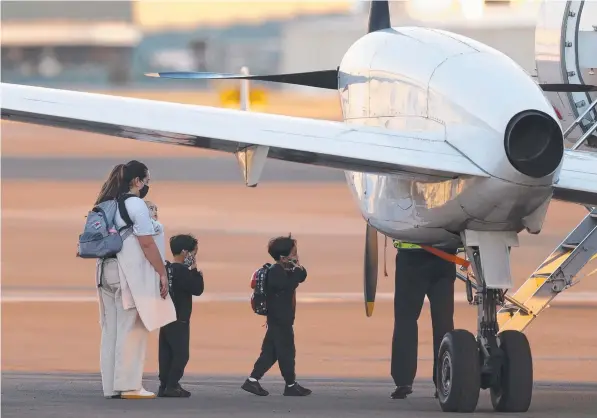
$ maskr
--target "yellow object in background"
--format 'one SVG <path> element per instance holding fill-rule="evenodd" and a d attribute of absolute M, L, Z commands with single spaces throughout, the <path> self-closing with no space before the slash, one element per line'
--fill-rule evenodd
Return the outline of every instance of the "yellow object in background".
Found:
<path fill-rule="evenodd" d="M 240 88 L 236 88 L 234 89 L 225 90 L 220 93 L 220 101 L 223 107 L 232 108 L 239 108 L 240 104 Z M 249 90 L 249 104 L 252 109 L 264 109 L 267 103 L 267 95 L 264 90 L 254 89 Z"/>

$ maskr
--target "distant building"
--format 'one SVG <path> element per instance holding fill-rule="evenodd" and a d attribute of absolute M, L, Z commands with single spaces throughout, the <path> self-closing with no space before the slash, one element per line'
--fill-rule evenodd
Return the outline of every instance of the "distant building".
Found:
<path fill-rule="evenodd" d="M 274 20 L 287 20 L 295 17 L 336 13 L 349 13 L 355 0 L 311 1 L 313 0 L 245 1 L 240 0 L 232 1 L 214 0 L 192 1 L 163 0 L 161 1 L 142 1 L 134 2 L 134 20 L 145 32 L 156 31 L 225 27 L 236 25 L 258 25 Z"/>
<path fill-rule="evenodd" d="M 0 4 L 1 9 L 2 61 L 2 81 L 44 84 L 74 83 L 123 84 L 128 82 L 134 49 L 141 40 L 142 35 L 134 23 L 133 1 L 8 1 L 4 0 Z"/>
<path fill-rule="evenodd" d="M 459 10 L 447 12 L 441 20 L 424 21 L 420 19 L 422 6 L 417 9 L 419 14 L 415 13 L 416 0 L 411 0 L 412 4 L 404 2 L 391 2 L 391 20 L 393 26 L 422 26 L 447 30 L 458 33 L 484 43 L 507 54 L 530 73 L 534 75 L 535 69 L 534 57 L 536 9 L 514 12 L 516 4 L 508 2 L 504 7 L 492 6 L 482 16 L 475 18 L 466 18 Z M 366 34 L 367 26 L 368 12 L 360 9 L 360 13 L 342 16 L 314 18 L 302 21 L 297 20 L 289 21 L 283 28 L 281 47 L 280 72 L 294 72 L 333 69 L 339 65 L 345 53 L 354 42 Z M 431 0 L 420 0 L 420 3 L 429 6 Z"/>

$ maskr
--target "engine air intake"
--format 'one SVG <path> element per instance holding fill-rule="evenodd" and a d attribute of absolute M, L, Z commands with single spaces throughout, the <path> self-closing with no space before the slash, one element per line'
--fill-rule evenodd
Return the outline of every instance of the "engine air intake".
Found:
<path fill-rule="evenodd" d="M 562 160 L 564 152 L 563 133 L 558 123 L 547 114 L 539 111 L 524 111 L 514 116 L 508 124 L 505 135 L 505 152 L 511 164 L 521 173 L 534 178 L 541 178 L 554 172 Z"/>

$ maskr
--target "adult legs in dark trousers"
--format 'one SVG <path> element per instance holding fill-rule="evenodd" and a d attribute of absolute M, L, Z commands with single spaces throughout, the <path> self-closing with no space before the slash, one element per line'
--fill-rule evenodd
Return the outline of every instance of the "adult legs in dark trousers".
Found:
<path fill-rule="evenodd" d="M 189 323 L 185 321 L 175 321 L 161 328 L 159 335 L 159 373 L 160 387 L 158 392 L 158 396 L 163 397 L 189 397 L 190 393 L 181 387 L 179 383 L 184 374 L 184 370 L 189 360 L 189 354 L 190 332 Z"/>
<path fill-rule="evenodd" d="M 423 250 L 399 250 L 396 261 L 394 310 L 395 320 L 392 347 L 391 374 L 396 385 L 396 389 L 392 394 L 393 399 L 402 399 L 412 392 L 412 386 L 417 369 L 418 335 L 418 326 L 417 322 L 423 305 L 425 296 L 429 298 L 433 332 L 433 380 L 436 385 L 436 365 L 439 348 L 444 335 L 454 329 L 454 284 L 456 277 L 456 265 L 444 260 L 435 255 Z"/>
<path fill-rule="evenodd" d="M 262 396 L 266 396 L 270 394 L 257 383 L 277 361 L 282 375 L 286 384 L 284 392 L 284 396 L 305 396 L 311 393 L 310 389 L 305 389 L 296 382 L 295 363 L 296 350 L 295 347 L 293 325 L 269 324 L 262 344 L 260 356 L 255 363 L 249 378 L 242 387 L 246 391 Z"/>

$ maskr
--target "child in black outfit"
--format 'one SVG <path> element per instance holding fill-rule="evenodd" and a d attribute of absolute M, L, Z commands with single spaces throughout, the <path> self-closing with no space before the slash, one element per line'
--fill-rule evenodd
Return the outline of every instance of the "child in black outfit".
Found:
<path fill-rule="evenodd" d="M 259 381 L 273 365 L 277 361 L 286 384 L 283 394 L 285 396 L 307 396 L 311 394 L 311 390 L 303 387 L 296 382 L 295 365 L 295 358 L 296 352 L 293 327 L 295 318 L 296 298 L 296 290 L 300 283 L 304 282 L 307 276 L 307 270 L 299 264 L 296 240 L 289 236 L 287 237 L 278 237 L 269 241 L 268 252 L 276 262 L 269 268 L 266 281 L 267 325 L 267 331 L 262 344 L 261 353 L 254 365 L 253 371 L 240 388 L 246 391 L 259 396 L 266 396 L 270 393 L 261 387 Z"/>
<path fill-rule="evenodd" d="M 159 333 L 159 374 L 160 386 L 158 392 L 158 397 L 190 397 L 191 393 L 182 388 L 179 383 L 189 358 L 190 330 L 190 319 L 192 311 L 192 295 L 199 296 L 204 292 L 204 282 L 202 272 L 198 270 L 196 265 L 197 239 L 190 234 L 173 236 L 170 240 L 170 246 L 173 256 L 173 263 L 167 263 L 167 267 L 169 283 L 169 291 L 176 310 L 177 320 L 162 327 Z"/>

